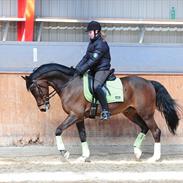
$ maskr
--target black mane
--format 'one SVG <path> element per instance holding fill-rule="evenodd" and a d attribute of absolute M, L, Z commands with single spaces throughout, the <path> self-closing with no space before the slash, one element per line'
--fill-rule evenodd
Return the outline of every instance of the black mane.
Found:
<path fill-rule="evenodd" d="M 68 67 L 60 64 L 54 63 L 47 63 L 49 64 L 44 64 L 40 66 L 39 67 L 34 69 L 33 71 L 27 79 L 27 89 L 29 90 L 30 85 L 31 85 L 33 80 L 39 78 L 41 76 L 50 72 L 57 71 L 65 74 L 69 76 L 73 76 L 75 72 L 75 69 L 72 67 Z"/>
<path fill-rule="evenodd" d="M 34 79 L 46 73 L 54 71 L 58 71 L 70 76 L 74 75 L 75 69 L 72 67 L 68 67 L 60 64 L 54 63 L 47 63 L 49 64 L 44 64 L 39 67 L 35 69 L 34 69 L 30 76 L 30 78 Z"/>

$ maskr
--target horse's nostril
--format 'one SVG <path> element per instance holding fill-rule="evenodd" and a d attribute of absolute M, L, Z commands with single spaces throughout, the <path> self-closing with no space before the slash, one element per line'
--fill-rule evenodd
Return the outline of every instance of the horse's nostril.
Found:
<path fill-rule="evenodd" d="M 46 112 L 46 109 L 44 108 L 40 108 L 38 109 L 42 112 Z"/>
<path fill-rule="evenodd" d="M 39 110 L 42 112 L 46 112 L 46 109 L 42 108 Z"/>

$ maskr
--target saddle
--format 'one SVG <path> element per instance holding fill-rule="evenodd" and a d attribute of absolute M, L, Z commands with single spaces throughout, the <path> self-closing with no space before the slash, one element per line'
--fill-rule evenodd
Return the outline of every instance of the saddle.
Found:
<path fill-rule="evenodd" d="M 114 81 L 116 78 L 115 74 L 114 76 L 115 69 L 111 69 L 107 77 L 105 82 L 103 84 L 103 88 L 102 88 L 106 94 L 106 89 L 110 94 L 110 92 L 106 86 L 106 81 Z M 93 96 L 94 97 L 95 97 L 94 90 L 94 77 L 89 71 L 88 74 L 88 84 L 89 90 Z"/>

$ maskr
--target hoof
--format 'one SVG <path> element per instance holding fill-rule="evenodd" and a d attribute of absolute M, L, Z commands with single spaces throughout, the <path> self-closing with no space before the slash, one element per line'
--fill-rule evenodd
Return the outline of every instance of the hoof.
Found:
<path fill-rule="evenodd" d="M 142 154 L 142 152 L 139 148 L 135 147 L 134 148 L 134 153 L 137 160 L 139 160 Z"/>
<path fill-rule="evenodd" d="M 66 159 L 68 159 L 70 155 L 69 151 L 64 150 L 60 150 L 62 156 Z"/>
<path fill-rule="evenodd" d="M 147 162 L 152 163 L 156 162 L 160 160 L 160 157 L 153 156 L 147 160 Z"/>
<path fill-rule="evenodd" d="M 82 156 L 80 157 L 75 161 L 79 163 L 82 162 L 91 162 L 89 158 L 89 157 Z"/>

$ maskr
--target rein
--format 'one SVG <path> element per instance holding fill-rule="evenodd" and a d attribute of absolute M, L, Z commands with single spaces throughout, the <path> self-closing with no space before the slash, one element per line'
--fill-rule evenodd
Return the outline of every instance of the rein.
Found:
<path fill-rule="evenodd" d="M 50 99 L 57 93 L 55 89 L 50 93 L 49 92 L 49 96 L 47 97 L 48 101 Z"/>

